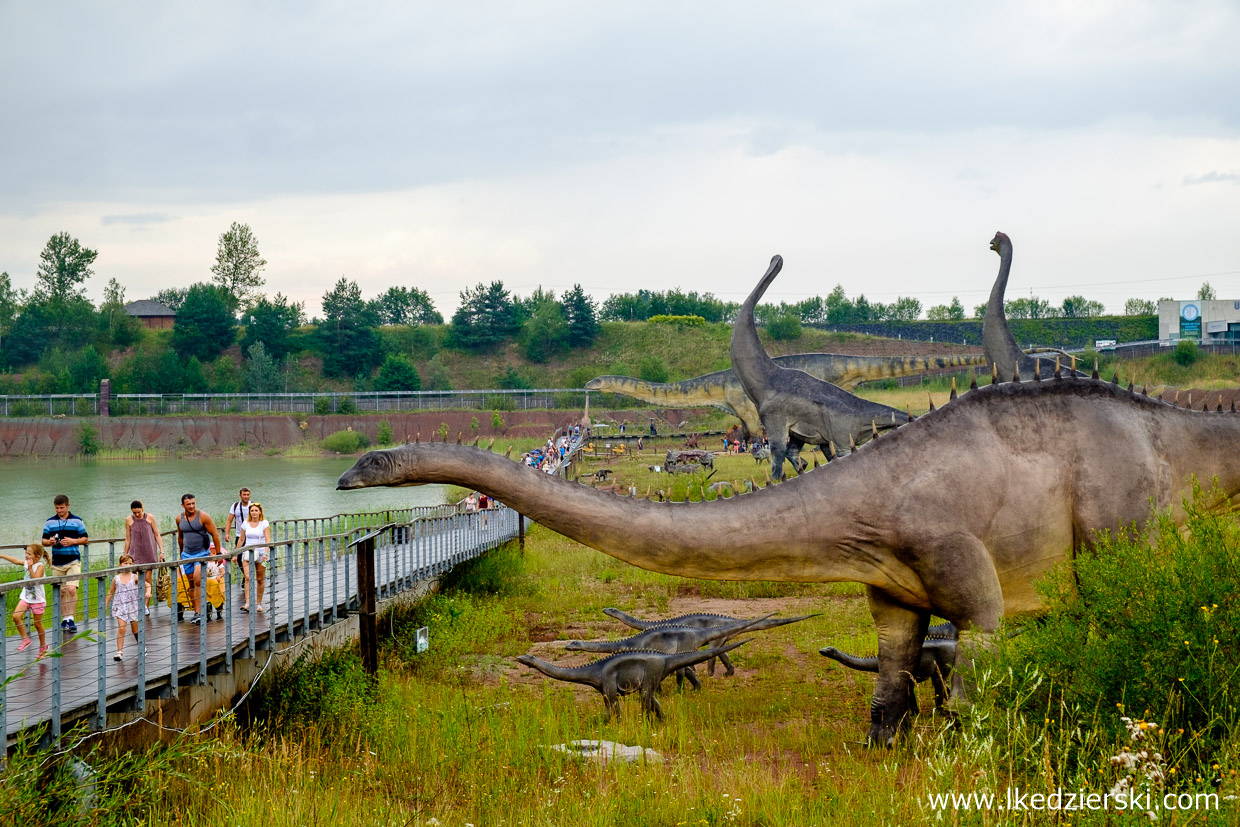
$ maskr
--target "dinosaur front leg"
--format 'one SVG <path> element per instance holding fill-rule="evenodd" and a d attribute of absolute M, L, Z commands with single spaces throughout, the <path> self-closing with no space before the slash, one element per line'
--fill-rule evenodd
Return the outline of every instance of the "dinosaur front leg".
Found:
<path fill-rule="evenodd" d="M 799 437 L 794 436 L 790 436 L 786 454 L 788 459 L 791 463 L 798 475 L 804 473 L 809 464 L 800 458 L 801 451 L 805 444 Z"/>
<path fill-rule="evenodd" d="M 764 420 L 768 435 L 770 451 L 771 473 L 772 480 L 778 482 L 784 480 L 784 463 L 788 453 L 789 439 L 788 423 L 784 418 L 768 421 Z"/>
<path fill-rule="evenodd" d="M 867 740 L 870 745 L 891 746 L 899 729 L 908 725 L 910 714 L 915 704 L 913 675 L 920 656 L 920 649 L 929 621 L 929 613 L 912 609 L 898 603 L 884 592 L 874 587 L 867 587 L 870 610 L 877 627 L 879 641 L 877 682 L 871 705 L 871 725 Z"/>
<path fill-rule="evenodd" d="M 697 679 L 694 667 L 690 666 L 678 671 L 676 676 L 678 692 L 682 690 L 684 681 L 688 680 L 694 690 L 701 690 L 701 681 Z"/>

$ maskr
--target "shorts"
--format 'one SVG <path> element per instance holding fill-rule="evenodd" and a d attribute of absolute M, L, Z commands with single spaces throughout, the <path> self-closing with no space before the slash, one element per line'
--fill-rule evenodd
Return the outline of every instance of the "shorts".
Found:
<path fill-rule="evenodd" d="M 36 620 L 42 617 L 46 608 L 47 603 L 28 603 L 21 599 L 17 604 L 16 611 L 17 615 L 24 615 L 28 609 Z"/>
<path fill-rule="evenodd" d="M 198 553 L 182 554 L 181 557 L 182 562 L 189 560 L 195 560 L 211 556 L 209 552 L 204 550 Z M 200 565 L 205 567 L 206 563 L 189 563 L 181 565 L 181 567 L 186 576 L 191 576 L 196 566 Z"/>
<path fill-rule="evenodd" d="M 79 558 L 64 565 L 59 565 L 53 564 L 51 568 L 54 576 L 59 576 L 76 575 L 82 572 L 81 562 Z"/>

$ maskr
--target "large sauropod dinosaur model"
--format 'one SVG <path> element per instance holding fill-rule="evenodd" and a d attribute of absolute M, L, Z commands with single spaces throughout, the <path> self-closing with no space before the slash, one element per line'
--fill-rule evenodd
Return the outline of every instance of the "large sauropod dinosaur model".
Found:
<path fill-rule="evenodd" d="M 574 667 L 561 667 L 531 655 L 520 655 L 517 661 L 557 680 L 578 683 L 594 687 L 603 695 L 607 716 L 619 713 L 619 697 L 639 691 L 643 709 L 648 714 L 653 712 L 660 721 L 664 715 L 656 695 L 663 680 L 671 674 L 732 650 L 750 641 L 746 640 L 730 644 L 697 651 L 670 654 L 648 650 L 635 650 L 620 652 L 582 666 Z"/>
<path fill-rule="evenodd" d="M 914 683 L 920 683 L 928 679 L 932 682 L 937 709 L 942 709 L 947 698 L 945 679 L 949 678 L 956 658 L 957 640 L 953 638 L 927 638 L 921 648 L 920 655 L 910 675 Z M 835 660 L 849 668 L 860 671 L 874 673 L 879 672 L 879 656 L 857 657 L 833 647 L 824 647 L 819 650 L 821 655 Z M 915 694 L 910 701 L 910 712 L 914 714 L 918 712 Z"/>
<path fill-rule="evenodd" d="M 750 621 L 740 620 L 728 624 L 702 628 L 663 626 L 649 629 L 631 637 L 612 641 L 569 641 L 566 646 L 567 651 L 584 651 L 600 653 L 613 653 L 631 650 L 652 650 L 672 654 L 697 650 L 705 646 L 718 645 L 726 642 L 728 638 L 750 630 L 771 615 Z M 695 690 L 702 686 L 691 666 L 676 672 L 678 688 L 686 678 Z"/>
<path fill-rule="evenodd" d="M 1010 329 L 1004 310 L 1005 294 L 1011 267 L 1013 250 L 1011 241 L 1007 235 L 997 231 L 990 244 L 990 249 L 998 253 L 1000 257 L 1000 267 L 989 297 L 983 320 L 983 346 L 985 357 L 1002 381 L 1007 381 L 1016 375 L 1025 380 L 1032 379 L 1037 372 L 1043 378 L 1051 376 L 1054 372 L 1057 358 L 1052 350 L 1049 355 L 1029 355 L 1019 347 Z"/>
<path fill-rule="evenodd" d="M 960 395 L 957 399 L 807 475 L 731 499 L 692 503 L 658 503 L 608 494 L 543 473 L 482 450 L 450 444 L 417 444 L 367 453 L 339 478 L 338 488 L 446 482 L 482 491 L 556 532 L 641 568 L 680 576 L 724 580 L 853 581 L 865 584 L 879 639 L 879 669 L 871 711 L 870 740 L 889 744 L 909 709 L 908 673 L 914 671 L 932 613 L 960 628 L 966 647 L 976 634 L 994 632 L 1003 616 L 1039 609 L 1033 582 L 1100 531 L 1145 522 L 1151 503 L 1180 520 L 1190 474 L 1205 482 L 1215 477 L 1228 499 L 1240 492 L 1240 415 L 1188 411 L 1099 380 L 1075 377 L 988 385 Z"/>
<path fill-rule="evenodd" d="M 826 448 L 832 444 L 840 449 L 864 442 L 881 429 L 893 428 L 908 422 L 908 414 L 891 407 L 862 399 L 830 383 L 815 378 L 804 372 L 779 367 L 766 352 L 757 334 L 754 318 L 756 304 L 782 268 L 782 257 L 775 255 L 765 274 L 740 308 L 733 327 L 731 349 L 733 370 L 749 398 L 754 402 L 770 442 L 772 479 L 783 479 L 785 456 L 799 472 L 804 468 L 798 456 L 804 444 L 821 445 L 830 458 L 833 453 Z"/>
<path fill-rule="evenodd" d="M 745 621 L 743 619 L 712 613 L 693 613 L 667 619 L 650 621 L 637 618 L 613 607 L 603 608 L 603 613 L 618 620 L 632 628 L 643 630 L 655 629 L 670 626 L 697 628 L 711 628 Z M 768 617 L 756 619 L 753 625 L 747 626 L 745 630 L 754 632 L 767 630 L 819 616 L 819 613 L 787 618 Z M 723 655 L 719 659 L 724 666 L 726 676 L 734 675 L 734 665 L 727 656 Z M 707 662 L 707 674 L 713 676 L 716 663 L 713 659 Z"/>
<path fill-rule="evenodd" d="M 665 407 L 711 406 L 740 418 L 748 436 L 760 435 L 761 424 L 757 409 L 749 398 L 732 369 L 711 373 L 677 383 L 655 383 L 623 376 L 607 375 L 593 378 L 584 386 L 590 390 L 623 394 L 648 403 Z M 984 356 L 881 357 L 831 354 L 796 354 L 772 358 L 782 367 L 804 371 L 814 377 L 852 391 L 860 382 L 918 374 L 940 369 L 990 364 Z"/>

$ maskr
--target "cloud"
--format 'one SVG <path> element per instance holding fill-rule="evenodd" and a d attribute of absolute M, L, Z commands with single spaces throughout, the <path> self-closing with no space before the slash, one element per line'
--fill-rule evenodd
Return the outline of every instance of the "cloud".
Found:
<path fill-rule="evenodd" d="M 1196 176 L 1188 175 L 1183 178 L 1183 186 L 1190 186 L 1202 184 L 1219 183 L 1240 183 L 1240 174 L 1236 173 L 1221 173 L 1216 171 L 1212 171 L 1201 175 Z"/>
<path fill-rule="evenodd" d="M 127 225 L 139 226 L 163 223 L 178 220 L 177 216 L 166 213 L 138 213 L 135 214 L 104 215 L 101 219 L 102 226 Z"/>

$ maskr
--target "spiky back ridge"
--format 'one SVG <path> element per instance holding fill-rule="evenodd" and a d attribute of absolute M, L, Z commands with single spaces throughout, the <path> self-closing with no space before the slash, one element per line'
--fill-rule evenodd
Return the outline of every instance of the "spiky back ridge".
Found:
<path fill-rule="evenodd" d="M 594 670 L 612 660 L 623 658 L 638 654 L 645 654 L 656 655 L 660 658 L 667 659 L 675 655 L 651 649 L 630 649 L 619 652 L 613 653 L 585 664 L 574 666 L 561 666 L 534 656 L 529 656 L 565 671 L 583 673 Z M 710 650 L 704 649 L 700 651 L 704 654 Z M 687 653 L 675 653 L 678 655 Z"/>

